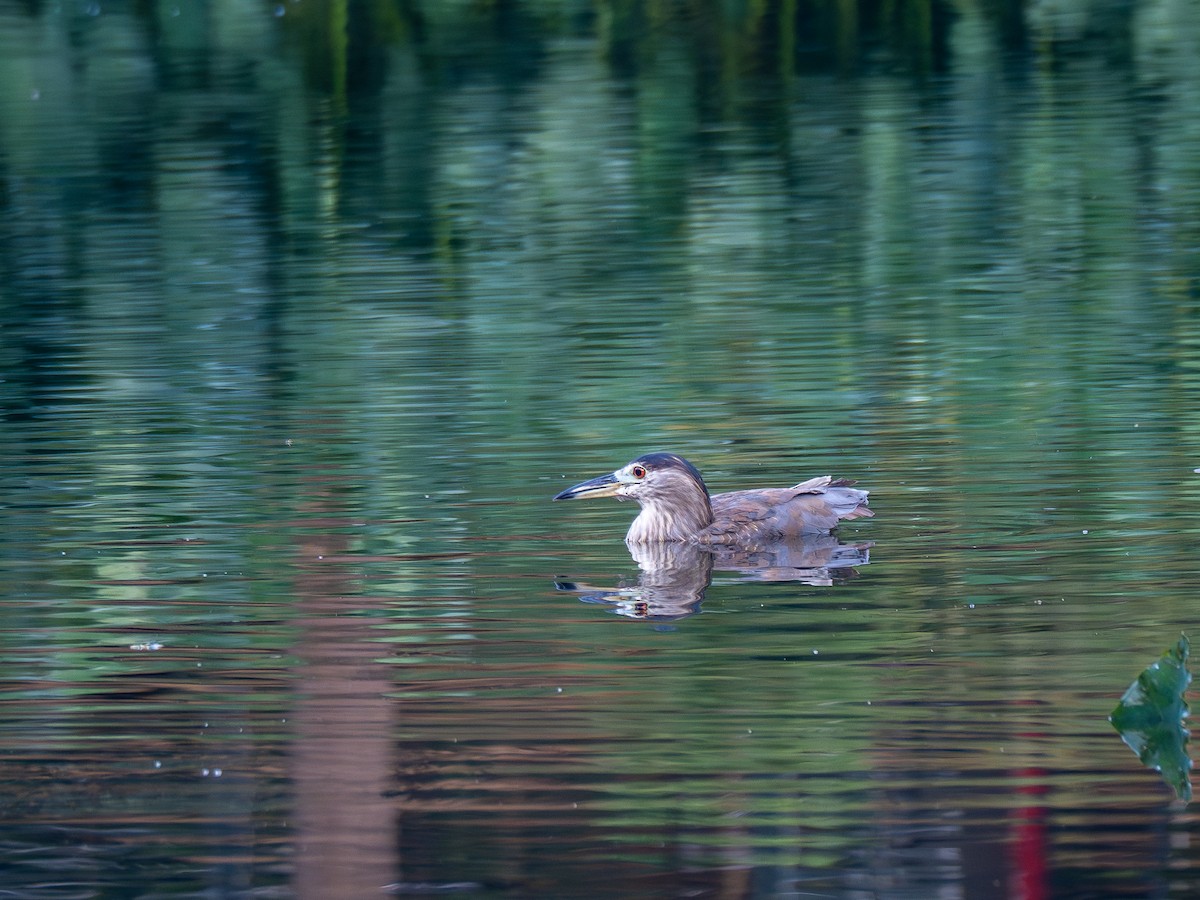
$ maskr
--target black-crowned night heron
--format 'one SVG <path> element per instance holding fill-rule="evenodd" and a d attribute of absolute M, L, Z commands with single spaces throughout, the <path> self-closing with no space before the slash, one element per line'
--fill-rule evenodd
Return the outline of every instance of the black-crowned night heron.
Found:
<path fill-rule="evenodd" d="M 800 536 L 827 533 L 842 520 L 873 516 L 867 505 L 869 492 L 850 487 L 854 482 L 822 475 L 791 487 L 734 491 L 711 496 L 698 470 L 684 458 L 672 453 L 652 453 L 641 456 L 614 472 L 578 484 L 554 496 L 554 500 L 615 496 L 618 500 L 635 499 L 642 507 L 627 533 L 626 543 L 689 542 L 705 545 L 748 546 Z"/>

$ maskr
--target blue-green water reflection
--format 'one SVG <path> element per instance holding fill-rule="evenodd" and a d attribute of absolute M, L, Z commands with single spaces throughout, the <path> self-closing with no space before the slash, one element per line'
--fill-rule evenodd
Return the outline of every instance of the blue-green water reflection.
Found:
<path fill-rule="evenodd" d="M 1013 8 L 1022 28 L 974 10 L 938 11 L 924 43 L 908 16 L 887 34 L 866 4 L 860 46 L 837 23 L 792 46 L 768 20 L 726 10 L 720 30 L 652 4 L 403 4 L 338 15 L 342 7 L 0 4 L 0 515 L 0 759 L 4 759 L 1 882 L 17 896 L 362 896 L 439 891 L 518 896 L 1188 896 L 1195 892 L 1193 822 L 1117 739 L 1105 719 L 1133 673 L 1181 631 L 1196 633 L 1200 191 L 1200 21 L 1192 4 L 1141 2 L 1125 13 Z M 788 484 L 825 472 L 859 479 L 878 515 L 838 535 L 870 557 L 802 576 L 728 563 L 667 586 L 678 609 L 646 615 L 663 590 L 624 546 L 627 506 L 550 504 L 561 488 L 655 448 L 686 454 L 717 490 Z"/>

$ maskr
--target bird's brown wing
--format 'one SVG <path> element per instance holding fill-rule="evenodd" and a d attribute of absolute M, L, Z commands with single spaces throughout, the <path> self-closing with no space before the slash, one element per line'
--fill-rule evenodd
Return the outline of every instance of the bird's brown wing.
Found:
<path fill-rule="evenodd" d="M 850 487 L 851 482 L 822 476 L 789 488 L 738 491 L 715 495 L 711 499 L 715 522 L 696 537 L 701 543 L 750 545 L 760 542 L 800 535 L 828 533 L 840 520 L 874 515 L 866 505 L 867 493 Z"/>

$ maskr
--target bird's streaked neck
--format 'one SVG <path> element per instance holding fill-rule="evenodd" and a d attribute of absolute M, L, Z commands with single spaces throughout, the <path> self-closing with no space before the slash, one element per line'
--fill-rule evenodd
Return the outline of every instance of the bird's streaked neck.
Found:
<path fill-rule="evenodd" d="M 626 543 L 681 542 L 689 540 L 713 523 L 713 513 L 707 494 L 699 490 L 683 492 L 671 497 L 669 502 L 663 502 L 658 498 L 637 498 L 642 507 L 626 535 Z"/>

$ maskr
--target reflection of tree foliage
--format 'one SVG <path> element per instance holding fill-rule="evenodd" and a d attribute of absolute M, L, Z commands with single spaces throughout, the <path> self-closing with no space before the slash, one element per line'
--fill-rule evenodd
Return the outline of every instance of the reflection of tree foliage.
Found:
<path fill-rule="evenodd" d="M 798 71 L 850 71 L 885 60 L 921 71 L 944 68 L 947 51 L 946 35 L 953 8 L 937 0 L 755 0 L 730 4 L 711 0 L 607 0 L 597 3 L 495 2 L 347 2 L 343 0 L 321 0 L 311 3 L 282 5 L 284 28 L 300 45 L 312 84 L 336 91 L 378 83 L 389 46 L 414 47 L 426 63 L 453 74 L 485 69 L 532 73 L 546 41 L 592 34 L 599 38 L 599 49 L 618 77 L 636 77 L 666 45 L 684 46 L 705 83 L 728 90 L 734 82 L 748 77 L 785 76 Z"/>

